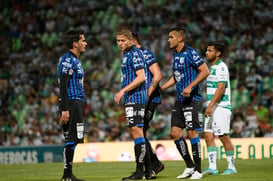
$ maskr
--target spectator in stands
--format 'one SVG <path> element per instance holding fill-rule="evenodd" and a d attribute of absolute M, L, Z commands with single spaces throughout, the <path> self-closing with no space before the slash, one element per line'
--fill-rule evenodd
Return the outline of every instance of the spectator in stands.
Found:
<path fill-rule="evenodd" d="M 112 97 L 119 84 L 119 51 L 117 45 L 105 46 L 114 41 L 116 25 L 123 19 L 124 13 L 129 12 L 128 21 L 133 21 L 140 33 L 144 35 L 144 46 L 148 45 L 157 57 L 164 74 L 171 75 L 171 53 L 166 45 L 166 36 L 164 32 L 176 18 L 183 20 L 192 31 L 189 31 L 189 42 L 193 42 L 196 49 L 202 51 L 204 46 L 201 42 L 208 41 L 203 37 L 210 37 L 215 38 L 215 31 L 222 32 L 221 37 L 228 41 L 228 48 L 232 50 L 227 59 L 229 65 L 234 65 L 237 69 L 237 76 L 232 92 L 237 92 L 240 86 L 245 80 L 245 72 L 250 69 L 248 64 L 238 64 L 237 58 L 241 59 L 240 50 L 237 56 L 234 52 L 242 46 L 246 55 L 247 49 L 244 45 L 248 43 L 255 53 L 255 59 L 261 71 L 264 88 L 273 92 L 272 39 L 272 25 L 273 18 L 270 12 L 272 5 L 271 1 L 255 1 L 255 3 L 245 3 L 245 1 L 196 1 L 194 6 L 185 6 L 183 1 L 172 2 L 166 1 L 148 1 L 138 2 L 137 7 L 130 5 L 129 10 L 124 11 L 121 7 L 129 5 L 129 1 L 110 2 L 106 1 L 73 1 L 73 7 L 69 1 L 61 0 L 57 1 L 42 1 L 38 3 L 34 1 L 6 1 L 5 5 L 0 6 L 0 38 L 1 42 L 0 47 L 0 81 L 0 113 L 4 118 L 4 125 L 8 125 L 9 120 L 6 115 L 14 115 L 21 132 L 29 111 L 28 108 L 35 106 L 42 111 L 45 107 L 48 113 L 53 115 L 53 129 L 61 129 L 56 122 L 57 109 L 49 101 L 50 97 L 59 94 L 55 87 L 56 82 L 55 78 L 57 57 L 63 52 L 65 48 L 57 38 L 64 29 L 68 29 L 74 26 L 81 25 L 86 30 L 87 40 L 94 47 L 85 52 L 83 65 L 86 71 L 85 83 L 87 95 L 87 104 L 90 109 L 87 120 L 95 113 L 101 111 L 100 107 L 111 109 L 112 105 L 110 97 Z M 168 94 L 173 94 L 175 89 L 169 89 L 167 94 L 163 95 L 163 99 L 167 99 L 161 104 L 162 108 L 169 107 L 173 100 L 168 98 Z M 249 102 L 240 105 L 240 99 L 232 99 L 232 107 L 245 109 Z M 257 102 L 251 102 L 251 106 L 256 106 L 261 95 L 253 93 L 252 97 Z M 34 102 L 23 102 L 32 96 L 36 98 Z M 107 67 L 106 71 L 114 73 L 105 74 L 99 67 Z M 57 130 L 52 137 L 60 139 Z M 170 112 L 166 111 L 160 115 L 167 116 Z M 267 68 L 271 71 L 268 76 L 263 76 L 268 72 Z M 26 97 L 25 93 L 31 92 L 31 96 Z M 21 137 L 20 143 L 28 137 Z M 261 62 L 259 58 L 262 54 L 264 58 Z M 98 101 L 90 98 L 98 96 Z M 106 107 L 103 102 L 111 102 Z M 110 112 L 105 115 L 106 119 L 110 116 Z M 264 60 L 268 59 L 269 68 Z M 218 21 L 213 21 L 216 14 Z M 98 95 L 95 95 L 94 90 L 98 90 Z M 197 15 L 189 17 L 188 13 Z M 203 13 L 202 18 L 197 14 Z M 124 140 L 128 139 L 124 133 Z M 101 51 L 108 52 L 102 55 Z M 143 18 L 138 18 L 141 13 Z M 50 91 L 52 95 L 45 93 Z M 96 121 L 101 120 L 97 116 Z M 4 143 L 0 140 L 0 146 Z M 71 15 L 80 14 L 76 17 Z M 41 103 L 46 106 L 40 107 Z M 115 61 L 110 57 L 115 57 Z M 36 88 L 30 91 L 32 87 Z M 5 143 L 10 141 L 6 139 Z"/>

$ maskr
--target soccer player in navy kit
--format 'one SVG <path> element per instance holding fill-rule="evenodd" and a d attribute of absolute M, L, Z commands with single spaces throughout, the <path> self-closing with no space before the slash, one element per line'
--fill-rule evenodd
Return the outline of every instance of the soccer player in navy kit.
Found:
<path fill-rule="evenodd" d="M 154 175 L 149 175 L 151 176 L 149 177 L 155 178 L 156 173 L 157 174 L 164 169 L 164 166 L 157 157 L 147 137 L 148 133 L 149 125 L 153 117 L 156 108 L 161 102 L 161 95 L 159 85 L 159 83 L 162 77 L 160 69 L 155 57 L 153 53 L 148 49 L 141 46 L 138 34 L 136 31 L 133 31 L 133 42 L 136 47 L 141 50 L 142 53 L 144 57 L 145 63 L 146 63 L 148 72 L 147 73 L 147 77 L 148 99 L 149 97 L 148 103 L 145 109 L 144 121 L 144 125 L 143 129 L 145 140 L 146 140 L 147 152 L 145 160 L 145 170 L 152 170 Z"/>
<path fill-rule="evenodd" d="M 201 148 L 200 139 L 197 131 L 202 129 L 202 93 L 199 84 L 210 74 L 207 66 L 203 60 L 193 48 L 185 44 L 186 33 L 184 28 L 178 26 L 170 30 L 168 41 L 171 48 L 175 49 L 172 58 L 173 70 L 173 74 L 167 82 L 161 86 L 161 90 L 164 90 L 176 84 L 176 101 L 172 112 L 171 129 L 171 135 L 179 152 L 183 158 L 187 166 L 183 173 L 176 178 L 183 179 L 189 177 L 192 179 L 202 179 L 201 164 Z M 183 130 L 185 127 L 187 135 L 190 140 L 192 150 L 193 160 L 192 160 L 188 150 L 187 144 L 183 134 Z"/>
<path fill-rule="evenodd" d="M 144 158 L 146 154 L 146 150 L 145 139 L 143 134 L 143 130 L 144 120 L 143 122 L 145 107 L 148 101 L 146 84 L 145 79 L 145 66 L 144 58 L 140 50 L 133 46 L 132 41 L 132 31 L 127 27 L 122 25 L 117 28 L 116 41 L 119 48 L 123 53 L 121 68 L 122 75 L 121 76 L 121 90 L 115 94 L 115 103 L 119 104 L 122 97 L 123 97 L 124 101 L 125 112 L 127 127 L 129 127 L 131 136 L 134 140 L 134 147 L 136 166 L 136 171 L 131 175 L 122 179 L 123 180 L 141 180 L 145 179 L 144 170 Z"/>
<path fill-rule="evenodd" d="M 65 34 L 64 40 L 69 50 L 60 57 L 57 70 L 57 74 L 60 87 L 60 92 L 59 107 L 61 116 L 60 121 L 63 128 L 63 132 L 65 140 L 65 144 L 63 153 L 64 161 L 64 170 L 62 180 L 65 181 L 81 181 L 75 177 L 72 172 L 72 165 L 74 153 L 75 148 L 78 143 L 83 143 L 84 135 L 83 136 L 84 130 L 84 106 L 85 96 L 83 84 L 84 76 L 84 71 L 80 62 L 79 57 L 81 53 L 85 52 L 87 44 L 84 34 L 82 30 L 71 30 Z"/>

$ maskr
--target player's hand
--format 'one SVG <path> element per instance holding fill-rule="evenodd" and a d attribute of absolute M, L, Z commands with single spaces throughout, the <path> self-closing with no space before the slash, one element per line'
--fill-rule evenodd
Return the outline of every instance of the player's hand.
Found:
<path fill-rule="evenodd" d="M 205 113 L 205 117 L 210 117 L 212 114 L 213 110 L 213 106 L 211 106 L 209 105 L 206 109 L 204 115 Z"/>
<path fill-rule="evenodd" d="M 192 89 L 192 88 L 188 86 L 189 87 L 187 87 L 183 90 L 182 95 L 186 97 L 190 97 L 190 96 Z"/>
<path fill-rule="evenodd" d="M 63 124 L 67 124 L 67 123 L 69 120 L 69 111 L 62 111 L 62 115 L 60 119 L 60 123 Z"/>
<path fill-rule="evenodd" d="M 121 99 L 124 94 L 124 93 L 125 92 L 121 91 L 116 94 L 115 95 L 114 99 L 116 104 L 119 105 L 119 103 Z"/>

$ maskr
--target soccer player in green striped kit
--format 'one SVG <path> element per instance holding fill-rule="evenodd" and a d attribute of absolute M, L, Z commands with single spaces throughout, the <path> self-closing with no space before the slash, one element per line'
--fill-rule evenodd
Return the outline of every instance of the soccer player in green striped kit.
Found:
<path fill-rule="evenodd" d="M 230 88 L 229 73 L 228 68 L 221 58 L 223 54 L 225 46 L 224 42 L 213 41 L 215 42 L 209 42 L 206 52 L 206 59 L 210 64 L 210 73 L 207 79 L 207 107 L 205 111 L 204 137 L 206 142 L 208 155 L 209 167 L 203 171 L 202 175 L 214 175 L 218 174 L 218 171 L 216 163 L 217 155 L 217 148 L 214 140 L 214 136 L 218 136 L 224 147 L 228 164 L 228 168 L 221 175 L 229 175 L 237 173 L 234 162 L 234 150 L 233 145 L 229 136 L 230 130 L 231 107 L 230 98 Z"/>

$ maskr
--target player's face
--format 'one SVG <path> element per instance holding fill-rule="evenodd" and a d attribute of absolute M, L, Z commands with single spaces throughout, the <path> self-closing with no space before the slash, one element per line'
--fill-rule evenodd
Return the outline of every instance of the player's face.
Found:
<path fill-rule="evenodd" d="M 117 35 L 116 38 L 117 44 L 119 48 L 122 52 L 126 51 L 132 44 L 131 40 L 126 36 L 124 35 Z"/>
<path fill-rule="evenodd" d="M 85 39 L 84 35 L 80 35 L 80 38 L 78 42 L 76 42 L 76 47 L 79 53 L 81 53 L 85 52 L 87 44 L 87 43 Z"/>
<path fill-rule="evenodd" d="M 169 31 L 169 36 L 168 40 L 170 47 L 171 48 L 175 48 L 177 47 L 179 42 L 182 40 L 182 36 L 178 33 L 175 31 L 171 31 L 170 33 Z"/>
<path fill-rule="evenodd" d="M 213 46 L 208 46 L 206 52 L 206 59 L 208 62 L 212 62 L 216 59 L 216 55 L 217 51 L 215 50 Z"/>

